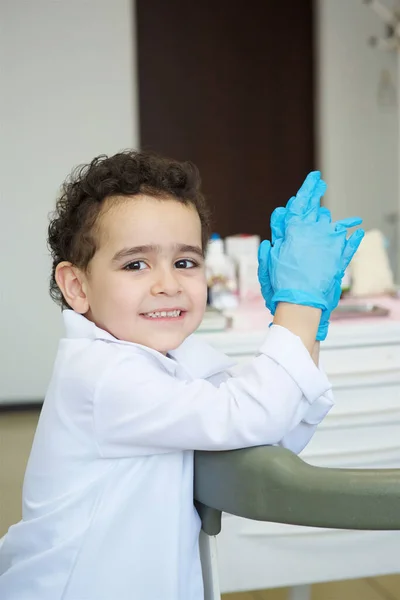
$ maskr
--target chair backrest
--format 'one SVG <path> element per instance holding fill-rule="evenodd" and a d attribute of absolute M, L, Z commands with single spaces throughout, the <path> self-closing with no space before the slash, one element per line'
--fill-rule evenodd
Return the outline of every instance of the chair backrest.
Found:
<path fill-rule="evenodd" d="M 373 530 L 400 530 L 400 469 L 348 469 L 322 468 L 309 465 L 289 450 L 274 446 L 261 446 L 226 452 L 195 452 L 195 470 L 194 499 L 201 518 L 203 531 L 210 535 L 217 535 L 221 529 L 221 511 L 256 520 L 327 528 Z"/>

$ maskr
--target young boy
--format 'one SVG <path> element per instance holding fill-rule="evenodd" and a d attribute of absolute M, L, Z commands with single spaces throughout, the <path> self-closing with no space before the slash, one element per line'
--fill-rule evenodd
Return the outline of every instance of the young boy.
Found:
<path fill-rule="evenodd" d="M 66 181 L 48 232 L 53 261 L 51 296 L 61 305 L 67 334 L 60 342 L 54 370 L 43 406 L 23 485 L 23 520 L 10 528 L 0 552 L 0 599 L 11 600 L 202 600 L 203 590 L 198 544 L 200 521 L 193 504 L 193 450 L 226 450 L 265 444 L 282 444 L 298 453 L 306 444 L 332 405 L 331 386 L 310 355 L 317 361 L 316 337 L 324 304 L 298 305 L 278 302 L 274 320 L 258 356 L 235 378 L 227 373 L 232 362 L 193 335 L 202 319 L 206 305 L 204 255 L 209 233 L 209 219 L 195 166 L 137 152 L 124 152 L 109 158 L 98 157 Z M 333 251 L 330 240 L 322 235 L 312 247 L 326 266 Z M 296 274 L 318 287 L 308 266 L 299 259 Z M 275 290 L 285 267 L 278 262 L 274 274 Z M 332 265 L 328 283 L 337 275 Z"/>

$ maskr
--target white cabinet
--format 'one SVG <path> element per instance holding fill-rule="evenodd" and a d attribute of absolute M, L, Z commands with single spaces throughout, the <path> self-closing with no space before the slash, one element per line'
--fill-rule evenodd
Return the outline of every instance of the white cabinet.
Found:
<path fill-rule="evenodd" d="M 321 345 L 321 363 L 333 385 L 336 404 L 301 455 L 307 461 L 318 466 L 351 468 L 400 468 L 400 322 L 383 319 L 381 321 L 333 323 L 327 340 Z M 221 587 L 223 592 L 283 586 L 292 586 L 320 581 L 371 576 L 400 572 L 400 532 L 368 532 L 327 530 L 258 522 L 224 515 L 222 531 L 218 538 Z M 265 325 L 261 330 L 200 334 L 213 345 L 241 362 L 248 360 L 256 353 L 267 332 Z"/>

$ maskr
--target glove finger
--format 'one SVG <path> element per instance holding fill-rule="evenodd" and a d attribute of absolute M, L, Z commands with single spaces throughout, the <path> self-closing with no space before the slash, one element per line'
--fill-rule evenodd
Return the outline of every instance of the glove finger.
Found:
<path fill-rule="evenodd" d="M 290 211 L 292 206 L 295 201 L 296 203 L 296 196 L 294 196 L 290 198 L 285 207 L 287 211 Z"/>
<path fill-rule="evenodd" d="M 362 223 L 362 219 L 358 217 L 351 217 L 336 222 L 335 227 L 335 231 L 341 230 L 342 227 L 347 228 L 349 228 L 357 226 L 361 224 Z"/>
<path fill-rule="evenodd" d="M 258 269 L 257 274 L 261 289 L 262 294 L 266 303 L 268 302 L 273 293 L 272 286 L 270 279 L 269 271 L 268 267 L 269 265 L 269 258 L 271 247 L 270 240 L 264 240 L 260 245 L 258 254 L 259 260 Z"/>
<path fill-rule="evenodd" d="M 285 219 L 287 211 L 285 207 L 277 207 L 273 212 L 271 216 L 270 226 L 271 228 L 271 238 L 272 244 L 275 244 L 276 240 L 284 237 L 285 231 Z"/>
<path fill-rule="evenodd" d="M 325 207 L 321 207 L 318 212 L 318 222 L 332 223 L 331 222 L 331 213 L 329 209 Z"/>
<path fill-rule="evenodd" d="M 298 215 L 308 208 L 309 200 L 315 189 L 321 177 L 320 171 L 313 171 L 308 174 L 302 185 L 298 191 L 295 197 L 291 197 L 286 207 Z"/>
<path fill-rule="evenodd" d="M 270 254 L 271 244 L 269 240 L 263 240 L 260 245 L 258 250 L 258 254 L 259 268 L 262 271 L 266 270 L 268 266 L 269 254 Z"/>
<path fill-rule="evenodd" d="M 316 185 L 315 188 L 308 198 L 307 204 L 302 203 L 298 203 L 297 198 L 291 199 L 288 204 L 288 211 L 287 222 L 293 223 L 296 222 L 304 222 L 309 223 L 317 221 L 320 208 L 320 200 L 327 188 L 326 184 L 323 180 L 319 180 Z"/>
<path fill-rule="evenodd" d="M 354 232 L 346 242 L 344 250 L 342 256 L 342 268 L 343 272 L 346 270 L 353 257 L 359 246 L 366 232 L 362 229 L 358 229 L 358 230 Z"/>
<path fill-rule="evenodd" d="M 321 175 L 320 171 L 311 171 L 307 176 L 302 185 L 298 191 L 296 195 L 296 199 L 300 202 L 307 202 L 309 198 L 313 193 L 317 184 L 318 184 L 321 179 Z"/>
<path fill-rule="evenodd" d="M 317 222 L 319 213 L 321 207 L 320 202 L 322 197 L 326 191 L 327 187 L 326 183 L 322 179 L 317 184 L 313 193 L 309 200 L 308 210 L 303 220 L 305 222 Z"/>

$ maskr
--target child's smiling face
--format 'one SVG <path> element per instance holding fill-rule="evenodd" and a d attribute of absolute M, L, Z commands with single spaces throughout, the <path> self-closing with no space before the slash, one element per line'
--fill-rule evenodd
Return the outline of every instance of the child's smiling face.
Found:
<path fill-rule="evenodd" d="M 106 208 L 100 217 L 98 249 L 89 264 L 88 273 L 81 273 L 80 280 L 86 303 L 73 308 L 119 339 L 137 343 L 154 349 L 165 354 L 179 346 L 200 325 L 206 306 L 207 290 L 200 218 L 195 208 L 190 204 L 185 205 L 174 199 L 157 199 L 144 194 L 114 202 L 106 201 Z"/>

